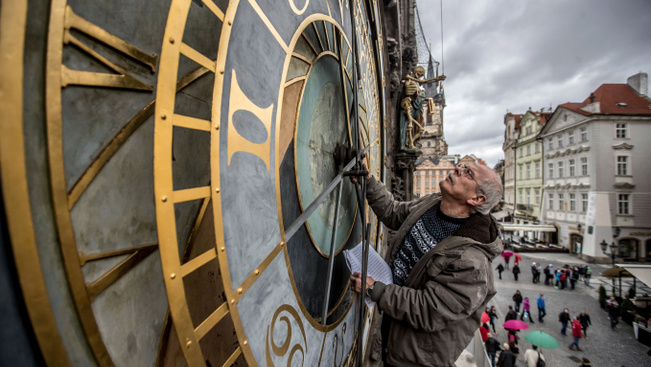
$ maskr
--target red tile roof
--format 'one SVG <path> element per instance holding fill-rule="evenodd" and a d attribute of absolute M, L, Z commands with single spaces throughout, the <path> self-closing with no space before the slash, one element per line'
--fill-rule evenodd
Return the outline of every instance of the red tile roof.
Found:
<path fill-rule="evenodd" d="M 631 87 L 626 84 L 602 84 L 593 94 L 581 103 L 566 103 L 560 105 L 563 107 L 586 116 L 593 115 L 651 115 L 651 100 L 635 92 Z M 596 113 L 588 112 L 580 109 L 592 103 L 590 98 L 594 95 L 594 102 L 600 102 L 600 112 Z"/>

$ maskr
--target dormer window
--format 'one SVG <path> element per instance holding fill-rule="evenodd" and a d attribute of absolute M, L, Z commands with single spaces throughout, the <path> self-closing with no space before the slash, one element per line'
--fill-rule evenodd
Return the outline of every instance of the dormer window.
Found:
<path fill-rule="evenodd" d="M 622 107 L 627 107 L 627 104 L 623 102 L 619 102 L 615 104 L 617 104 L 617 106 Z"/>

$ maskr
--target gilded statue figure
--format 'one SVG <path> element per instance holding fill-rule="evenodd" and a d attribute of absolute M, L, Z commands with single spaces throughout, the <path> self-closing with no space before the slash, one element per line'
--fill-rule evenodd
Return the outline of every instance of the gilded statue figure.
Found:
<path fill-rule="evenodd" d="M 411 152 L 418 152 L 414 144 L 424 132 L 424 120 L 421 111 L 425 96 L 425 92 L 422 85 L 445 80 L 445 75 L 438 76 L 428 79 L 422 79 L 425 74 L 425 69 L 421 66 L 416 66 L 412 73 L 408 74 L 403 82 L 404 84 L 404 96 L 401 102 L 402 113 L 400 119 L 400 150 Z"/>

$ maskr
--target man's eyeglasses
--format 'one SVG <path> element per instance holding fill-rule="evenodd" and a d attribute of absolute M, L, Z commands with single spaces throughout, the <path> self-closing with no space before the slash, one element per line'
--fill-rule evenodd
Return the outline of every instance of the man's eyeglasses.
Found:
<path fill-rule="evenodd" d="M 462 169 L 461 175 L 465 176 L 471 179 L 476 182 L 477 187 L 477 191 L 478 191 L 483 194 L 483 190 L 482 190 L 480 185 L 476 179 L 475 180 L 474 174 L 470 168 L 469 169 L 468 164 L 460 164 L 456 167 L 458 167 Z"/>

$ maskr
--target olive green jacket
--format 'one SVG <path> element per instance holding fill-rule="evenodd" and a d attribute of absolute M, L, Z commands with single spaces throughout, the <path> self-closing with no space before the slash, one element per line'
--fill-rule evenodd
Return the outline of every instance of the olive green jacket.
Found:
<path fill-rule="evenodd" d="M 503 250 L 496 222 L 491 216 L 475 213 L 452 235 L 444 239 L 418 261 L 409 274 L 404 286 L 387 285 L 377 282 L 370 296 L 377 304 L 384 317 L 391 317 L 391 322 L 387 350 L 387 363 L 397 366 L 451 366 L 471 340 L 480 323 L 482 313 L 487 303 L 496 293 L 491 265 L 492 260 Z M 367 184 L 367 200 L 379 219 L 389 228 L 397 231 L 390 239 L 387 250 L 388 264 L 392 265 L 396 254 L 409 231 L 422 215 L 441 201 L 441 195 L 429 195 L 411 202 L 400 202 L 395 200 L 382 183 L 373 178 Z"/>

